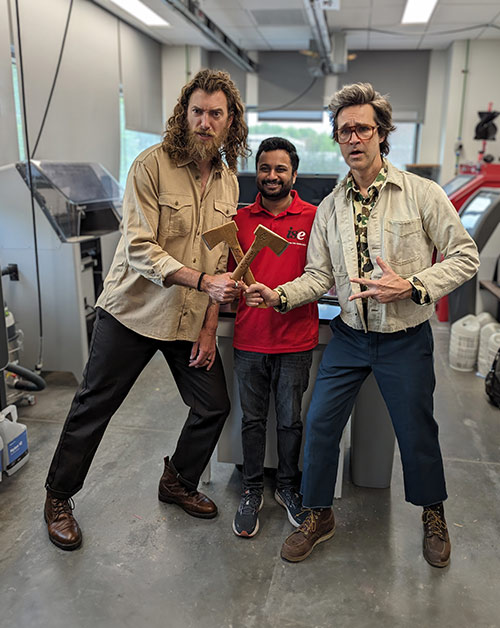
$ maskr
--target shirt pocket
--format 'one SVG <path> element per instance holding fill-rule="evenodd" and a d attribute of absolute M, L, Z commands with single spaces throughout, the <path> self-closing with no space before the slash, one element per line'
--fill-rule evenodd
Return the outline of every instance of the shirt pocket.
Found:
<path fill-rule="evenodd" d="M 211 226 L 216 226 L 224 224 L 230 220 L 232 220 L 236 214 L 237 208 L 235 204 L 227 201 L 219 200 L 214 200 L 214 210 L 212 218 L 213 220 L 213 225 Z"/>
<path fill-rule="evenodd" d="M 352 289 L 352 284 L 349 275 L 344 272 L 335 272 L 334 275 L 335 286 L 337 297 L 341 306 L 342 310 L 346 313 L 354 314 L 357 310 L 357 307 L 355 301 L 348 301 L 349 297 L 353 294 Z"/>
<path fill-rule="evenodd" d="M 384 244 L 382 256 L 395 272 L 401 276 L 406 277 L 421 269 L 422 254 L 425 248 L 425 244 L 423 240 L 423 227 L 420 219 L 414 219 L 402 221 L 392 220 L 387 220 L 384 226 Z"/>
<path fill-rule="evenodd" d="M 193 213 L 192 209 L 193 203 L 193 199 L 191 195 L 187 195 L 168 193 L 160 193 L 159 198 L 160 214 L 158 231 L 160 236 L 164 239 L 180 236 L 186 236 L 192 231 L 193 225 Z"/>

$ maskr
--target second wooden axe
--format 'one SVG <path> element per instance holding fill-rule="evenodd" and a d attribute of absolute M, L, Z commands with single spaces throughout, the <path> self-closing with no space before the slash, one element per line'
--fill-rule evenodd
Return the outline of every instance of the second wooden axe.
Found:
<path fill-rule="evenodd" d="M 232 278 L 237 281 L 243 277 L 249 268 L 250 264 L 261 250 L 266 247 L 270 248 L 278 256 L 282 254 L 288 245 L 288 241 L 282 237 L 262 225 L 258 225 L 254 232 L 255 237 L 254 241 L 232 274 Z"/>

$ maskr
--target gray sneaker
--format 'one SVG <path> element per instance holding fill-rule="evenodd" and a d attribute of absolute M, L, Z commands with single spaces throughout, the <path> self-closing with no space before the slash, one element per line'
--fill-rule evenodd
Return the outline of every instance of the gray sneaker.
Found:
<path fill-rule="evenodd" d="M 299 493 L 292 487 L 285 487 L 283 488 L 277 488 L 274 495 L 277 502 L 286 509 L 289 522 L 295 527 L 299 527 L 305 520 L 310 509 L 305 509 L 302 504 L 302 499 Z"/>
<path fill-rule="evenodd" d="M 248 489 L 243 492 L 238 509 L 233 522 L 232 527 L 235 534 L 242 537 L 252 537 L 257 534 L 259 527 L 258 513 L 261 509 L 263 504 L 263 495 L 261 491 L 257 489 Z"/>

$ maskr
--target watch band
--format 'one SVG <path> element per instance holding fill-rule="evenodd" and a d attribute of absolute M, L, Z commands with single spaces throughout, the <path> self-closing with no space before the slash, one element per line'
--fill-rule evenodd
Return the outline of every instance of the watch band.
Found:
<path fill-rule="evenodd" d="M 286 309 L 288 301 L 287 302 L 287 297 L 282 287 L 280 286 L 275 289 L 279 296 L 280 301 L 278 305 L 274 307 L 275 311 L 280 312 L 284 312 Z"/>

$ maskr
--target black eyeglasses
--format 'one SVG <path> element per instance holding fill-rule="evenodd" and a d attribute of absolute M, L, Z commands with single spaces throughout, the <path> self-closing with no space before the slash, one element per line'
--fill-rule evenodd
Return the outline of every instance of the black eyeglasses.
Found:
<path fill-rule="evenodd" d="M 370 140 L 373 136 L 378 126 L 367 125 L 361 124 L 357 124 L 353 126 L 347 126 L 335 131 L 334 136 L 335 140 L 340 144 L 344 144 L 348 143 L 351 139 L 353 132 L 357 136 L 359 140 L 364 141 Z"/>

